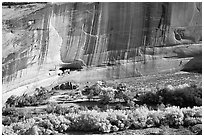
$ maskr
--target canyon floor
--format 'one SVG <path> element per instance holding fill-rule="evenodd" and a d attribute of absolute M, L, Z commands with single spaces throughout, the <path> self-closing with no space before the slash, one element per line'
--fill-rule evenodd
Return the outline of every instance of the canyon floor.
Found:
<path fill-rule="evenodd" d="M 183 84 L 195 84 L 199 86 L 203 85 L 202 84 L 202 74 L 197 73 L 181 72 L 177 72 L 175 73 L 170 73 L 154 75 L 150 75 L 139 77 L 128 78 L 112 80 L 108 80 L 107 79 L 106 84 L 112 86 L 116 85 L 118 83 L 125 83 L 129 87 L 142 90 L 146 90 L 151 89 L 149 90 L 155 89 L 159 85 L 171 85 L 175 86 Z M 103 134 L 102 135 L 162 135 L 160 134 L 167 135 L 192 135 L 196 134 L 194 133 L 188 128 L 180 127 L 178 129 L 162 126 L 164 127 L 156 128 L 150 128 L 134 130 L 130 130 L 130 129 L 123 131 L 119 131 L 111 133 Z M 83 103 L 83 101 L 79 103 L 80 102 L 75 102 L 71 101 L 70 103 L 68 102 L 58 101 L 60 97 L 62 98 L 65 94 L 73 91 L 75 90 L 56 90 L 55 94 L 50 98 L 51 103 L 52 102 L 56 102 L 59 104 L 63 106 L 70 106 L 77 107 L 82 106 L 91 105 L 91 103 L 87 103 L 87 101 Z M 34 107 L 29 107 L 20 108 L 18 109 L 22 109 L 26 111 L 41 111 L 47 106 L 45 105 L 40 105 L 42 106 Z M 69 135 L 76 135 L 99 134 L 101 135 L 100 133 L 84 132 L 70 132 Z M 82 88 L 87 85 L 91 85 L 95 83 L 93 80 L 92 82 L 84 83 L 76 83 L 79 85 L 79 89 Z M 92 105 L 94 105 L 94 102 L 92 102 Z"/>
<path fill-rule="evenodd" d="M 74 71 L 69 74 L 65 74 L 61 76 L 55 75 L 49 76 L 47 70 L 41 74 L 37 77 L 33 77 L 30 79 L 25 79 L 26 83 L 21 82 L 17 83 L 13 89 L 10 88 L 11 84 L 6 85 L 2 90 L 2 104 L 4 104 L 8 98 L 12 95 L 21 95 L 26 92 L 29 95 L 33 94 L 36 87 L 41 86 L 46 88 L 49 90 L 55 86 L 67 82 L 72 82 L 80 87 L 78 89 L 80 92 L 85 86 L 89 86 L 95 84 L 98 79 L 103 79 L 103 75 L 108 75 L 104 73 L 106 68 L 101 67 L 92 70 L 78 71 Z M 120 83 L 125 83 L 129 87 L 138 91 L 149 91 L 156 90 L 160 86 L 164 86 L 169 85 L 176 86 L 184 84 L 195 84 L 202 88 L 202 74 L 200 73 L 179 71 L 177 72 L 169 72 L 165 73 L 161 72 L 161 74 L 143 75 L 135 77 L 115 79 L 105 80 L 105 81 L 108 86 L 112 86 L 116 85 Z M 3 18 L 2 27 L 3 42 L 2 48 L 4 51 L 1 56 L 5 57 L 19 50 L 19 52 L 21 48 L 13 48 L 12 44 L 6 44 L 8 43 L 12 43 L 12 40 L 17 38 L 17 31 L 20 35 L 21 30 L 12 30 L 9 25 L 9 20 L 13 20 L 22 18 L 43 8 L 47 5 L 44 3 L 21 5 L 7 6 L 3 6 L 2 11 L 2 20 Z M 163 127 L 165 126 L 157 128 L 148 128 L 144 129 L 119 131 L 111 133 L 104 134 L 88 132 L 73 132 L 67 133 L 70 135 L 88 135 L 92 134 L 97 135 L 195 135 L 190 128 L 181 127 L 177 128 Z M 76 90 L 55 90 L 53 95 L 47 100 L 56 103 L 62 106 L 72 106 L 74 107 L 95 105 L 97 103 L 89 101 L 84 95 L 82 100 L 78 100 L 66 101 L 66 97 L 70 95 L 71 92 L 76 92 Z M 27 107 L 17 108 L 17 109 L 34 112 L 34 111 L 43 112 L 43 109 L 47 107 L 47 104 L 34 107 Z M 198 65 L 198 68 L 202 67 L 202 60 L 199 55 L 199 57 L 190 62 L 190 66 Z M 198 45 L 196 49 L 195 45 L 192 49 L 190 47 L 186 50 L 184 45 L 184 51 L 189 51 L 193 49 L 200 54 L 201 45 Z M 165 58 L 164 65 L 166 62 L 166 68 L 171 68 L 167 61 L 165 61 L 169 59 Z M 117 70 L 110 70 L 110 72 L 117 72 Z M 182 49 L 182 45 L 180 48 Z M 177 71 L 178 69 L 174 70 Z M 22 48 L 26 47 L 21 47 Z"/>

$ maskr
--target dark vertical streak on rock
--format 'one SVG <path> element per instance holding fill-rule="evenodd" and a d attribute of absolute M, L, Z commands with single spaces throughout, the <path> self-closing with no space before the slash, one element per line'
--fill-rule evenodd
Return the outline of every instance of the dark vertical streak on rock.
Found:
<path fill-rule="evenodd" d="M 99 9 L 99 3 L 97 2 L 98 3 L 94 3 L 94 11 L 93 22 L 91 32 L 90 34 L 92 35 L 91 40 L 90 38 L 88 49 L 87 49 L 89 54 L 88 59 L 88 65 L 90 66 L 92 65 L 92 61 L 94 56 L 94 51 L 96 50 L 97 42 L 97 36 L 98 38 L 97 34 L 98 28 L 99 12 L 100 11 Z"/>
<path fill-rule="evenodd" d="M 85 61 L 88 66 L 93 66 L 108 65 L 110 69 L 106 77 L 121 78 L 121 75 L 130 76 L 131 69 L 137 71 L 136 64 L 145 63 L 140 65 L 144 72 L 147 66 L 147 71 L 152 71 L 148 65 L 153 64 L 151 69 L 157 69 L 152 60 L 159 62 L 155 58 L 158 56 L 162 58 L 164 53 L 166 57 L 174 53 L 166 53 L 170 50 L 165 51 L 165 47 L 173 48 L 172 45 L 195 43 L 200 43 L 202 38 L 202 21 L 201 19 L 202 7 L 201 3 L 167 3 L 162 3 L 79 3 L 69 3 L 51 4 L 42 9 L 18 19 L 15 19 L 4 21 L 11 30 L 8 34 L 14 37 L 3 46 L 13 46 L 12 52 L 3 57 L 2 64 L 2 70 L 3 82 L 6 81 L 15 80 L 19 74 L 24 78 L 37 76 L 41 69 L 46 63 L 47 56 L 48 50 L 53 50 L 49 46 L 49 35 L 51 35 L 50 30 L 57 36 L 57 41 L 56 46 L 60 49 L 61 62 L 66 63 L 71 63 L 76 59 L 81 59 Z M 127 65 L 132 60 L 134 63 L 132 68 Z M 121 67 L 116 64 L 121 62 L 125 64 Z M 34 35 L 33 30 L 37 30 L 35 38 Z M 29 74 L 30 70 L 37 74 Z M 34 24 L 29 24 L 29 21 L 34 21 Z M 33 61 L 34 57 L 39 60 Z M 50 53 L 54 55 L 54 50 Z M 148 58 L 150 54 L 153 58 Z M 187 42 L 181 42 L 185 39 Z M 178 34 L 176 37 L 174 32 Z M 54 43 L 51 47 L 55 47 Z M 34 43 L 36 47 L 34 48 Z"/>
<path fill-rule="evenodd" d="M 72 14 L 69 15 L 69 19 L 68 34 L 67 34 L 68 36 L 66 48 L 66 52 L 64 57 L 65 63 L 67 59 L 68 56 L 69 58 L 69 55 L 68 55 L 70 52 L 73 45 L 73 40 L 75 35 L 74 34 L 76 28 L 75 13 L 77 9 L 77 3 L 75 3 L 71 5 L 73 7 L 68 11 Z"/>
<path fill-rule="evenodd" d="M 143 33 L 143 45 L 142 43 L 143 47 L 143 50 L 144 64 L 146 63 L 146 57 L 145 59 L 146 51 L 146 47 L 149 41 L 148 42 L 149 38 L 149 34 L 150 24 L 149 25 L 150 21 L 150 7 L 149 3 L 145 3 L 144 8 L 144 13 L 145 11 L 143 19 L 144 20 Z"/>
<path fill-rule="evenodd" d="M 170 26 L 169 18 L 170 16 L 168 12 L 169 8 L 169 4 L 167 3 L 163 3 L 162 6 L 162 13 L 159 25 L 159 27 L 161 30 L 161 38 L 162 36 L 161 44 L 164 45 L 165 45 L 166 37 L 166 35 L 168 31 L 167 31 L 169 24 Z"/>
<path fill-rule="evenodd" d="M 49 14 L 50 10 L 48 9 L 50 9 L 49 7 L 45 13 L 43 18 L 44 18 L 43 26 L 41 43 L 40 56 L 39 64 L 40 66 L 44 63 L 46 56 L 48 48 L 48 44 L 49 40 L 48 42 L 49 38 L 48 40 L 49 36 L 49 27 L 48 29 L 49 25 L 49 20 L 50 16 Z"/>

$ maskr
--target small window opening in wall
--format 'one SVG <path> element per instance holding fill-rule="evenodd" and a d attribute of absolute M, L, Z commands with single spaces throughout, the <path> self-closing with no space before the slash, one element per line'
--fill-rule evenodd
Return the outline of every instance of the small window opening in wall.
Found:
<path fill-rule="evenodd" d="M 61 74 L 70 74 L 70 72 L 71 70 L 67 68 L 59 68 L 59 71 L 60 69 L 63 73 Z"/>
<path fill-rule="evenodd" d="M 35 23 L 35 20 L 29 20 L 28 23 L 29 26 Z"/>

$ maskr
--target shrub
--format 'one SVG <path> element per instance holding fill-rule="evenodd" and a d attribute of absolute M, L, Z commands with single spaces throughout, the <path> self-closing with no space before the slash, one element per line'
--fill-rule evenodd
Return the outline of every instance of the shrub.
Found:
<path fill-rule="evenodd" d="M 107 95 L 101 95 L 100 98 L 99 103 L 106 105 L 104 104 L 109 104 L 112 100 L 111 96 Z"/>
<path fill-rule="evenodd" d="M 157 127 L 161 126 L 161 124 L 165 118 L 165 115 L 163 111 L 158 111 L 160 110 L 156 111 L 151 111 L 148 113 L 147 120 L 146 125 L 147 123 L 147 127 Z"/>
<path fill-rule="evenodd" d="M 14 107 L 16 104 L 16 100 L 17 96 L 16 95 L 12 95 L 7 99 L 6 104 L 6 105 L 10 107 Z"/>
<path fill-rule="evenodd" d="M 117 90 L 120 91 L 126 91 L 127 89 L 127 87 L 125 83 L 121 83 L 117 85 Z"/>
<path fill-rule="evenodd" d="M 160 103 L 160 98 L 156 93 L 148 92 L 144 94 L 140 96 L 139 95 L 139 99 L 142 103 L 150 105 L 155 105 Z"/>
<path fill-rule="evenodd" d="M 19 107 L 30 106 L 31 105 L 30 101 L 30 97 L 26 94 L 24 94 L 18 98 L 18 102 L 16 106 Z"/>
<path fill-rule="evenodd" d="M 96 111 L 100 112 L 100 109 L 96 104 L 92 109 Z"/>
<path fill-rule="evenodd" d="M 24 119 L 28 119 L 32 117 L 32 115 L 30 111 L 17 110 L 16 108 L 3 108 L 2 111 L 2 115 L 4 116 L 2 120 L 2 124 L 5 125 L 11 125 L 9 124 L 18 122 L 23 119 L 26 120 Z"/>
<path fill-rule="evenodd" d="M 102 104 L 107 104 L 113 101 L 114 99 L 115 94 L 115 90 L 114 90 L 111 88 L 103 88 L 101 93 L 99 97 L 100 98 L 99 102 Z"/>
<path fill-rule="evenodd" d="M 82 91 L 82 95 L 89 95 L 90 93 L 89 86 L 85 86 L 85 87 Z"/>
<path fill-rule="evenodd" d="M 10 116 L 17 115 L 18 111 L 17 109 L 13 107 L 7 108 L 3 107 L 2 110 L 2 115 L 5 116 Z"/>
<path fill-rule="evenodd" d="M 123 110 L 124 108 L 124 107 L 121 103 L 117 103 L 115 107 L 116 110 Z"/>
<path fill-rule="evenodd" d="M 193 117 L 195 115 L 195 111 L 193 109 L 189 108 L 185 109 L 183 109 L 184 118 L 185 117 Z"/>
<path fill-rule="evenodd" d="M 69 113 L 73 110 L 68 107 L 63 107 L 55 103 L 49 103 L 45 109 L 45 110 L 48 114 L 53 113 L 61 115 L 66 115 L 64 114 Z"/>
<path fill-rule="evenodd" d="M 93 85 L 89 87 L 90 86 L 86 86 L 84 90 L 82 92 L 83 95 L 88 95 L 92 94 L 92 96 L 98 96 L 100 94 L 101 90 L 102 86 L 103 87 L 100 83 L 97 83 Z"/>
<path fill-rule="evenodd" d="M 48 114 L 53 113 L 54 113 L 56 105 L 56 104 L 51 103 L 47 105 L 45 109 L 45 110 Z"/>
<path fill-rule="evenodd" d="M 111 126 L 112 128 L 111 124 L 109 124 L 105 122 L 103 123 L 101 123 L 99 129 L 100 132 L 105 133 L 109 133 L 111 130 Z"/>
<path fill-rule="evenodd" d="M 43 127 L 43 128 L 53 130 L 53 126 L 49 119 L 45 119 L 41 121 L 39 121 L 38 126 Z"/>
<path fill-rule="evenodd" d="M 181 109 L 178 107 L 172 106 L 174 107 L 170 107 L 166 108 L 165 113 L 165 118 L 168 122 L 168 125 L 173 127 L 177 127 L 183 124 L 183 122 L 184 114 L 183 114 Z"/>
<path fill-rule="evenodd" d="M 182 108 L 182 111 L 184 115 L 184 126 L 192 126 L 197 124 L 201 124 L 202 122 L 202 107 L 195 107 L 191 108 L 190 107 L 186 108 Z"/>
<path fill-rule="evenodd" d="M 79 109 L 81 111 L 88 111 L 89 109 L 85 106 L 79 106 L 78 110 Z"/>
<path fill-rule="evenodd" d="M 195 125 L 191 127 L 191 131 L 197 134 L 198 135 L 202 135 L 202 124 L 199 124 Z"/>
<path fill-rule="evenodd" d="M 84 90 L 82 92 L 83 95 L 87 95 L 87 97 L 89 100 L 93 99 L 94 96 L 99 96 L 100 100 L 98 101 L 103 104 L 107 104 L 111 102 L 115 101 L 115 99 L 119 99 L 121 102 L 121 100 L 127 102 L 125 103 L 130 103 L 133 99 L 135 95 L 135 93 L 130 92 L 132 91 L 127 90 L 127 88 L 125 84 L 120 84 L 116 86 L 118 87 L 108 87 L 102 82 L 97 82 L 97 83 L 89 87 L 90 86 L 86 86 Z"/>
<path fill-rule="evenodd" d="M 85 109 L 81 110 L 68 107 L 69 112 L 65 113 L 59 114 L 55 112 L 56 108 L 56 104 L 54 104 L 54 109 L 53 114 L 43 114 L 27 119 L 23 119 L 14 123 L 13 122 L 8 126 L 3 126 L 3 134 L 18 134 L 22 135 L 27 134 L 33 134 L 48 135 L 60 133 L 64 133 L 68 132 L 72 130 L 79 131 L 89 131 L 107 133 L 112 131 L 116 131 L 128 129 L 139 129 L 147 127 L 156 127 L 163 126 L 178 127 L 182 125 L 187 126 L 193 126 L 202 123 L 202 107 L 186 108 L 181 108 L 173 106 L 174 107 L 168 107 L 161 110 L 151 110 L 146 106 L 141 106 L 135 109 L 125 110 L 114 110 L 109 108 L 104 111 L 100 111 L 99 109 L 95 110 L 89 110 Z M 31 133 L 34 128 L 36 132 Z M 6 122 L 4 123 L 9 122 L 9 118 Z M 16 113 L 8 114 L 12 115 Z"/>
<path fill-rule="evenodd" d="M 42 87 L 38 88 L 36 88 L 35 91 L 36 93 L 30 96 L 29 95 L 24 93 L 22 96 L 15 96 L 13 95 L 8 98 L 6 102 L 6 106 L 20 107 L 29 106 L 34 106 L 42 104 L 45 104 L 46 102 L 45 100 L 49 97 L 51 93 L 48 92 L 48 90 Z"/>
<path fill-rule="evenodd" d="M 106 111 L 110 109 L 111 108 L 109 104 L 106 104 L 101 107 L 101 111 Z"/>
<path fill-rule="evenodd" d="M 194 85 L 189 86 L 185 85 L 179 85 L 178 87 L 174 87 L 169 85 L 168 87 L 161 89 L 159 89 L 156 93 L 152 92 L 148 92 L 139 96 L 139 100 L 144 104 L 154 105 L 163 103 L 164 104 L 166 105 L 169 104 L 182 107 L 186 107 L 201 106 L 202 104 L 202 89 Z"/>
<path fill-rule="evenodd" d="M 65 124 L 60 124 L 57 130 L 61 133 L 65 132 L 69 129 L 69 125 Z"/>
<path fill-rule="evenodd" d="M 202 104 L 202 92 L 201 88 L 196 88 L 198 87 L 190 86 L 192 87 L 179 88 L 174 91 L 175 95 L 172 101 L 175 101 L 171 104 L 175 103 L 173 104 L 177 105 L 176 102 L 177 104 L 180 100 L 181 103 L 179 105 L 183 107 L 190 106 L 190 107 L 197 106 L 201 106 Z M 179 100 L 177 100 L 178 97 L 182 98 Z"/>
<path fill-rule="evenodd" d="M 61 122 L 56 115 L 51 114 L 50 113 L 47 117 L 52 124 L 53 124 L 55 128 L 59 128 L 57 127 L 59 126 Z"/>
<path fill-rule="evenodd" d="M 3 116 L 2 119 L 2 124 L 6 126 L 8 126 L 15 121 L 12 122 L 11 118 L 7 116 Z M 17 122 L 16 120 L 15 122 Z"/>
<path fill-rule="evenodd" d="M 135 110 L 134 110 L 130 113 L 128 115 L 128 119 L 131 124 L 131 128 L 137 129 L 146 127 L 147 117 L 149 110 L 148 112 L 148 108 L 144 107 L 140 107 L 142 108 L 139 108 Z"/>
<path fill-rule="evenodd" d="M 20 134 L 22 135 L 26 133 L 26 131 L 34 125 L 35 121 L 32 117 L 31 119 L 28 119 L 21 122 L 19 122 L 12 124 L 13 129 L 15 133 Z"/>
<path fill-rule="evenodd" d="M 6 116 L 2 118 L 2 124 L 4 125 L 8 125 L 8 126 L 12 124 L 13 123 L 19 122 L 20 120 L 21 119 L 17 116 Z"/>
<path fill-rule="evenodd" d="M 83 131 L 98 131 L 100 127 L 104 126 L 103 123 L 105 124 L 105 123 L 109 121 L 105 121 L 101 122 L 101 124 L 100 121 L 102 121 L 102 120 L 99 115 L 101 114 L 96 112 L 98 111 L 86 111 L 88 112 L 83 112 L 79 115 L 75 117 L 69 117 L 70 120 L 71 118 L 71 123 L 70 128 L 73 130 L 80 131 L 78 130 Z"/>
<path fill-rule="evenodd" d="M 192 108 L 195 112 L 194 117 L 202 117 L 202 107 L 197 107 L 195 106 Z"/>
<path fill-rule="evenodd" d="M 5 135 L 17 135 L 17 133 L 15 133 L 12 127 L 13 126 L 4 126 L 3 124 L 2 129 L 2 134 Z"/>
<path fill-rule="evenodd" d="M 119 128 L 117 126 L 113 125 L 111 127 L 111 131 L 115 132 L 119 130 Z"/>
<path fill-rule="evenodd" d="M 184 126 L 192 126 L 198 124 L 202 124 L 202 118 L 198 117 L 186 117 L 184 120 Z"/>
<path fill-rule="evenodd" d="M 71 122 L 66 118 L 64 117 L 66 116 L 61 115 L 57 116 L 52 114 L 48 114 L 46 119 L 47 119 L 49 120 L 45 122 L 47 123 L 43 123 L 44 120 L 40 119 L 42 120 L 39 120 L 38 125 L 39 123 L 41 127 L 51 130 L 55 130 L 61 133 L 64 132 L 66 132 L 67 128 L 68 129 Z"/>
<path fill-rule="evenodd" d="M 54 112 L 54 113 L 58 114 L 63 115 L 69 112 L 68 111 L 66 108 L 67 107 L 63 107 L 59 105 L 56 105 Z"/>

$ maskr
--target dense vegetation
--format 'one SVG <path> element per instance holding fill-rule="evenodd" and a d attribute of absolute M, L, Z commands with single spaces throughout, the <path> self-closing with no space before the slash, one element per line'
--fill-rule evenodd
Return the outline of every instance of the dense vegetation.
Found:
<path fill-rule="evenodd" d="M 107 104 L 111 102 L 115 102 L 118 99 L 123 101 L 127 103 L 134 104 L 133 100 L 138 100 L 138 102 L 136 103 L 151 105 L 160 105 L 160 104 L 180 106 L 181 107 L 185 107 L 202 106 L 202 88 L 194 84 L 191 85 L 185 84 L 173 87 L 172 85 L 166 85 L 168 86 L 162 88 L 158 88 L 157 91 L 147 91 L 139 92 L 134 89 L 128 89 L 128 87 L 124 84 L 119 84 L 115 87 L 108 87 L 103 83 L 99 84 L 96 84 L 90 87 L 86 87 L 84 91 L 82 91 L 82 94 L 87 94 L 90 99 L 94 97 L 95 96 L 100 96 L 100 102 Z"/>
<path fill-rule="evenodd" d="M 184 107 L 202 106 L 202 89 L 198 87 L 195 85 L 182 85 L 175 87 L 174 87 L 170 85 L 166 87 L 157 91 L 158 92 L 148 92 L 140 96 L 139 99 L 142 103 L 147 104 L 156 104 L 154 105 L 160 104 L 162 103 L 166 105 L 168 104 L 177 106 Z"/>
<path fill-rule="evenodd" d="M 25 93 L 21 96 L 19 96 L 13 95 L 8 98 L 6 102 L 6 106 L 9 107 L 18 107 L 31 106 L 35 106 L 42 105 L 47 103 L 46 100 L 47 99 L 54 93 L 52 91 L 48 91 L 46 88 L 40 87 L 41 88 L 36 88 L 34 93 L 33 95 L 29 95 Z"/>
<path fill-rule="evenodd" d="M 185 84 L 173 87 L 174 86 L 169 85 L 160 89 L 158 87 L 157 91 L 147 91 L 139 92 L 134 89 L 130 89 L 124 84 L 118 84 L 117 86 L 113 87 L 108 86 L 103 82 L 99 82 L 91 86 L 87 86 L 81 91 L 81 95 L 87 96 L 87 97 L 90 101 L 95 99 L 96 96 L 98 98 L 100 103 L 105 105 L 114 102 L 124 102 L 130 106 L 134 106 L 135 105 L 135 101 L 136 99 L 138 104 L 157 105 L 163 104 L 167 105 L 173 105 L 183 107 L 203 106 L 202 105 L 202 88 L 195 85 L 189 85 Z M 45 104 L 47 99 L 53 94 L 54 89 L 50 91 L 42 87 L 38 88 L 37 88 L 34 94 L 29 96 L 26 94 L 21 95 L 23 96 L 15 96 L 13 95 L 7 99 L 6 104 L 8 106 L 22 107 L 25 106 L 35 106 Z M 66 87 L 70 87 L 70 84 L 64 84 L 69 86 Z M 76 86 L 74 89 L 78 88 Z"/>
<path fill-rule="evenodd" d="M 163 108 L 164 109 L 151 110 L 144 106 L 140 106 L 140 107 L 128 110 L 115 110 L 111 109 L 101 110 L 97 108 L 92 110 L 79 108 L 68 108 L 58 107 L 58 111 L 55 111 L 44 114 L 39 114 L 28 117 L 22 117 L 20 120 L 17 110 L 12 110 L 3 109 L 3 116 L 13 118 L 18 115 L 18 119 L 16 122 L 12 122 L 8 123 L 4 117 L 3 122 L 3 134 L 43 134 L 48 135 L 61 133 L 66 134 L 72 131 L 82 131 L 100 133 L 107 133 L 111 132 L 124 130 L 129 129 L 138 129 L 150 127 L 159 127 L 164 125 L 176 128 L 180 126 L 183 126 L 187 127 L 202 123 L 202 107 L 184 108 L 175 107 L 175 106 Z M 53 106 L 54 110 L 58 106 Z M 201 134 L 200 132 L 197 134 Z"/>
<path fill-rule="evenodd" d="M 120 84 L 113 86 L 109 86 L 104 82 L 98 82 L 91 86 L 87 86 L 81 91 L 81 95 L 88 98 L 90 101 L 98 99 L 99 106 L 87 107 L 82 106 L 80 107 L 63 107 L 55 103 L 49 103 L 42 113 L 37 112 L 23 111 L 14 107 L 33 106 L 47 103 L 46 100 L 48 98 L 53 94 L 53 90 L 49 91 L 44 88 L 37 88 L 35 93 L 29 96 L 25 94 L 21 96 L 12 96 L 7 100 L 6 105 L 3 109 L 3 118 L 2 122 L 3 126 L 3 134 L 41 134 L 45 135 L 58 134 L 68 134 L 73 131 L 78 131 L 100 133 L 106 133 L 125 130 L 128 129 L 139 129 L 153 127 L 168 126 L 173 128 L 177 128 L 181 126 L 188 127 L 194 127 L 195 125 L 202 124 L 202 88 L 195 85 L 191 85 L 185 84 L 177 86 L 172 86 L 170 85 L 160 88 L 155 91 L 145 91 L 139 92 L 134 89 L 129 87 L 124 84 Z M 202 129 L 195 127 L 196 134 L 201 134 Z M 114 103 L 116 105 L 110 105 Z"/>

